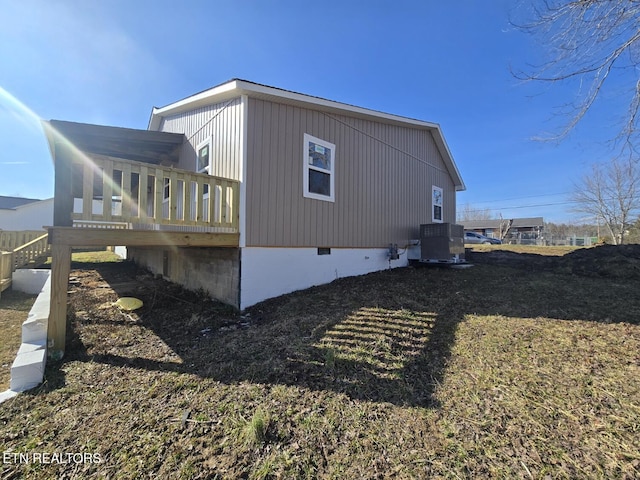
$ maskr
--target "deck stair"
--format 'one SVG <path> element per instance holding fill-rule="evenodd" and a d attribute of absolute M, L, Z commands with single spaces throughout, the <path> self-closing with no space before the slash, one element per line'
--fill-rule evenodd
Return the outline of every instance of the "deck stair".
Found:
<path fill-rule="evenodd" d="M 12 282 L 12 275 L 15 270 L 21 268 L 29 268 L 37 266 L 45 262 L 50 254 L 51 247 L 48 243 L 48 233 L 36 232 L 6 232 L 4 231 L 0 233 L 0 268 L 0 293 L 10 287 Z M 25 242 L 21 244 L 17 243 Z"/>

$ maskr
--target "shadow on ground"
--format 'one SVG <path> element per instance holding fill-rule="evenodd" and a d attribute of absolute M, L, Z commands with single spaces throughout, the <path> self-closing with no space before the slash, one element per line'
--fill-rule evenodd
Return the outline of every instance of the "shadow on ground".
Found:
<path fill-rule="evenodd" d="M 438 268 L 404 268 L 345 279 L 263 302 L 242 315 L 225 306 L 148 274 L 131 263 L 86 265 L 72 274 L 66 362 L 90 361 L 142 369 L 185 373 L 226 383 L 247 382 L 290 385 L 342 393 L 354 399 L 437 408 L 434 392 L 445 374 L 459 324 L 472 315 L 497 315 L 518 318 L 545 317 L 566 320 L 638 323 L 640 308 L 636 281 L 615 283 L 615 279 L 574 275 L 533 269 L 528 259 L 516 268 L 483 264 L 461 270 Z M 111 304 L 121 295 L 142 298 L 145 307 L 133 313 L 122 312 Z M 53 371 L 52 388 L 65 380 Z"/>

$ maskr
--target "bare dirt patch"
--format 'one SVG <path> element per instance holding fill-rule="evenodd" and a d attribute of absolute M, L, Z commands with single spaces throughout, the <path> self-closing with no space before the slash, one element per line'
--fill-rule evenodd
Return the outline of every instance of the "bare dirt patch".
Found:
<path fill-rule="evenodd" d="M 544 248 L 534 248 L 520 252 L 500 247 L 495 247 L 489 250 L 469 249 L 466 256 L 469 262 L 503 265 L 540 271 L 546 271 L 585 276 L 606 277 L 624 279 L 640 279 L 640 245 L 633 244 L 616 246 L 612 245 L 604 245 L 591 248 L 582 248 L 574 250 L 562 255 L 544 255 Z"/>
<path fill-rule="evenodd" d="M 584 276 L 550 270 L 479 264 L 469 269 L 407 268 L 349 278 L 263 302 L 244 314 L 168 283 L 126 262 L 118 264 L 84 264 L 72 271 L 67 353 L 62 363 L 48 366 L 43 387 L 0 405 L 0 449 L 9 453 L 80 452 L 98 455 L 100 462 L 74 464 L 4 463 L 1 471 L 4 478 L 431 478 L 637 478 L 640 474 L 640 326 L 639 282 L 632 277 Z M 113 304 L 121 296 L 134 296 L 144 301 L 142 309 L 124 313 Z"/>

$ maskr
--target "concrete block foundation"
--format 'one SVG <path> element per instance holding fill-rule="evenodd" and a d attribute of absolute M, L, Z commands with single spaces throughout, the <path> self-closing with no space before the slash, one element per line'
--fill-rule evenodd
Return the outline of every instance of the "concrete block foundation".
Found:
<path fill-rule="evenodd" d="M 161 275 L 168 280 L 181 285 L 190 290 L 197 290 L 202 289 L 212 297 L 222 302 L 239 308 L 240 270 L 240 254 L 238 248 L 197 248 L 193 247 L 185 248 L 130 248 L 126 249 L 128 258 L 149 269 L 152 273 Z"/>

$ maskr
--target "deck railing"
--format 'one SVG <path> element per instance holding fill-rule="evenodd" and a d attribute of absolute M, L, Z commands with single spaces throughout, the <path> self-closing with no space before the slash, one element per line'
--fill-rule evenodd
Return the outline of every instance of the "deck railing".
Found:
<path fill-rule="evenodd" d="M 11 286 L 12 272 L 13 272 L 12 263 L 12 252 L 8 252 L 0 251 L 0 293 L 5 290 Z"/>
<path fill-rule="evenodd" d="M 40 236 L 32 240 L 9 251 L 0 251 L 0 293 L 11 286 L 13 272 L 17 269 L 25 266 L 32 262 L 48 255 L 50 251 L 50 246 L 48 243 L 48 233 L 37 232 Z M 28 232 L 2 232 L 3 234 L 7 233 L 16 234 L 11 236 L 12 239 L 19 238 L 27 238 L 31 236 Z M 12 245 L 10 241 L 5 241 L 4 246 Z"/>
<path fill-rule="evenodd" d="M 41 236 L 46 232 L 43 230 L 37 230 L 14 231 L 0 230 L 0 251 L 10 252 L 36 238 Z"/>
<path fill-rule="evenodd" d="M 183 227 L 200 227 L 238 231 L 239 182 L 233 180 L 171 168 L 131 161 L 95 156 L 92 163 L 86 162 L 81 167 L 81 188 L 74 188 L 75 192 L 81 191 L 81 198 L 76 195 L 72 217 L 76 225 L 89 226 L 90 222 L 109 224 L 121 223 L 131 228 L 151 229 L 162 226 Z"/>
<path fill-rule="evenodd" d="M 50 250 L 50 246 L 48 243 L 48 234 L 45 233 L 41 236 L 13 250 L 13 268 L 15 269 L 20 268 L 49 254 Z"/>

